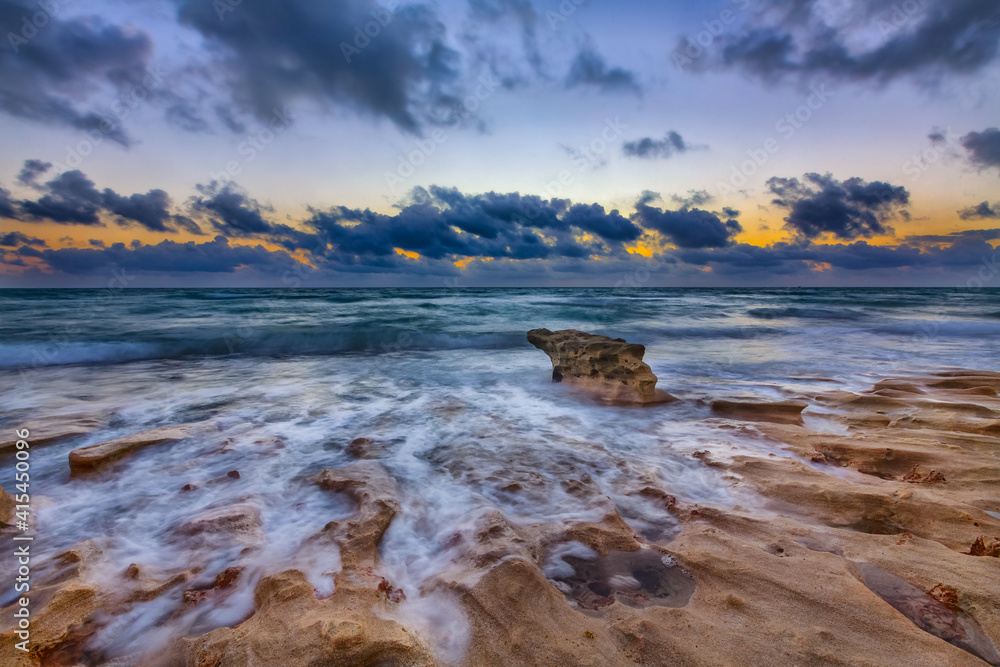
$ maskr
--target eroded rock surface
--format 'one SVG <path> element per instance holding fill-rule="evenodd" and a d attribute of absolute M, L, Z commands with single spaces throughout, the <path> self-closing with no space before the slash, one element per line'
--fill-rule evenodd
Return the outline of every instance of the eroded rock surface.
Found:
<path fill-rule="evenodd" d="M 1000 449 L 995 431 L 1000 402 L 989 390 L 1000 385 L 1000 375 L 959 372 L 931 377 L 888 380 L 863 393 L 830 391 L 807 397 L 810 404 L 835 408 L 813 414 L 805 424 L 767 419 L 736 425 L 720 419 L 720 429 L 739 429 L 740 440 L 761 439 L 767 447 L 694 452 L 693 457 L 728 479 L 750 506 L 695 504 L 624 456 L 614 463 L 619 479 L 587 473 L 584 464 L 569 454 L 547 468 L 531 458 L 532 448 L 514 443 L 505 448 L 475 436 L 436 451 L 423 462 L 482 490 L 483 505 L 440 535 L 442 571 L 417 586 L 394 578 L 378 554 L 383 535 L 402 510 L 403 492 L 387 469 L 372 459 L 320 472 L 310 482 L 353 501 L 353 513 L 330 522 L 310 538 L 304 548 L 337 550 L 342 558 L 332 594 L 313 589 L 316 578 L 282 562 L 262 573 L 241 569 L 242 562 L 224 562 L 191 578 L 139 564 L 122 573 L 122 591 L 111 596 L 76 571 L 94 555 L 82 547 L 65 557 L 68 564 L 40 578 L 37 601 L 40 653 L 11 664 L 101 664 L 101 656 L 81 653 L 95 627 L 131 602 L 173 595 L 186 613 L 203 613 L 235 591 L 254 594 L 253 611 L 232 626 L 181 639 L 140 659 L 141 665 L 218 667 L 257 664 L 440 665 L 435 644 L 404 611 L 429 591 L 453 596 L 468 627 L 468 648 L 450 664 L 472 667 L 546 664 L 604 666 L 654 665 L 777 664 L 876 666 L 892 664 L 977 666 L 1000 663 L 1000 594 L 995 557 L 1000 549 Z M 253 496 L 227 507 L 196 511 L 179 532 L 188 542 L 228 535 L 260 537 Z M 555 492 L 586 502 L 587 516 L 525 519 L 506 508 L 537 505 Z M 673 523 L 669 532 L 651 531 L 632 514 L 648 515 L 655 505 Z M 2 636 L 0 665 L 23 658 L 8 652 L 10 636 Z M 574 442 L 569 453 L 597 452 L 600 443 Z M 374 456 L 365 442 L 351 456 Z M 825 418 L 837 428 L 811 430 Z"/>
<path fill-rule="evenodd" d="M 74 450 L 69 455 L 69 463 L 72 474 L 92 471 L 126 457 L 136 451 L 147 446 L 170 442 L 176 442 L 184 439 L 217 431 L 219 427 L 211 422 L 200 422 L 200 423 L 176 425 L 160 427 Z"/>
<path fill-rule="evenodd" d="M 769 402 L 747 401 L 716 400 L 711 403 L 712 410 L 721 415 L 751 421 L 769 421 L 779 423 L 802 423 L 801 413 L 809 404 L 798 401 L 787 401 Z"/>
<path fill-rule="evenodd" d="M 664 391 L 656 389 L 657 378 L 643 359 L 645 348 L 640 344 L 629 344 L 623 339 L 615 339 L 574 330 L 550 331 L 546 328 L 528 331 L 527 340 L 550 357 L 553 367 L 553 381 L 578 385 L 605 400 L 614 402 L 646 404 L 676 400 Z"/>
<path fill-rule="evenodd" d="M 397 484 L 381 465 L 372 461 L 363 461 L 341 468 L 324 470 L 311 479 L 325 490 L 346 494 L 358 504 L 354 514 L 346 520 L 332 522 L 324 528 L 324 532 L 341 544 L 342 562 L 345 570 L 376 566 L 379 562 L 377 548 L 380 540 L 400 508 Z"/>
<path fill-rule="evenodd" d="M 394 605 L 375 588 L 340 585 L 332 597 L 320 600 L 302 572 L 290 570 L 261 579 L 255 590 L 254 597 L 256 612 L 247 620 L 233 628 L 219 628 L 200 637 L 180 640 L 177 646 L 164 657 L 149 662 L 158 667 L 243 667 L 247 665 L 354 665 L 360 667 L 428 667 L 437 664 L 425 644 L 397 622 L 380 617 L 374 610 Z"/>

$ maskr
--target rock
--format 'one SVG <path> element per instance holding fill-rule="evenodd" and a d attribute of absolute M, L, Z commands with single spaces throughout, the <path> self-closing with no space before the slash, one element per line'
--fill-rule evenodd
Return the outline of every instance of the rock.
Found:
<path fill-rule="evenodd" d="M 781 423 L 801 423 L 801 413 L 809 404 L 796 401 L 763 402 L 716 400 L 711 403 L 711 409 L 720 415 L 752 421 L 765 421 Z"/>
<path fill-rule="evenodd" d="M 213 583 L 209 587 L 189 589 L 185 591 L 182 598 L 185 604 L 196 605 L 205 600 L 212 599 L 225 595 L 232 590 L 236 582 L 239 578 L 244 568 L 237 566 L 232 566 L 217 575 Z"/>
<path fill-rule="evenodd" d="M 16 503 L 14 497 L 8 493 L 0 485 L 0 525 L 11 525 L 14 520 L 15 507 Z"/>
<path fill-rule="evenodd" d="M 471 626 L 471 643 L 463 665 L 471 667 L 487 667 L 495 665 L 572 665 L 576 667 L 621 667 L 638 663 L 627 659 L 615 642 L 614 630 L 606 624 L 585 616 L 572 608 L 564 596 L 534 564 L 519 558 L 509 558 L 490 569 L 462 596 L 463 607 Z M 594 638 L 582 639 L 585 632 L 590 632 Z M 676 664 L 700 664 L 693 662 Z"/>
<path fill-rule="evenodd" d="M 927 475 L 922 475 L 918 470 L 919 466 L 914 464 L 910 470 L 902 477 L 902 481 L 909 483 L 922 484 L 944 483 L 947 481 L 943 474 L 935 469 L 931 469 Z"/>
<path fill-rule="evenodd" d="M 206 433 L 218 430 L 218 426 L 211 422 L 195 423 L 160 427 L 72 451 L 69 455 L 71 473 L 76 474 L 91 471 L 121 459 L 144 447 L 167 442 L 174 442 Z"/>
<path fill-rule="evenodd" d="M 347 519 L 329 523 L 322 531 L 340 543 L 342 564 L 345 570 L 376 566 L 379 562 L 377 547 L 380 540 L 401 507 L 397 499 L 398 488 L 394 479 L 388 475 L 382 466 L 373 461 L 361 461 L 344 467 L 324 470 L 311 478 L 314 483 L 329 491 L 345 493 L 357 503 L 358 507 L 355 513 Z"/>
<path fill-rule="evenodd" d="M 969 554 L 973 556 L 984 557 L 995 557 L 1000 558 L 1000 539 L 995 539 L 988 545 L 984 536 L 979 536 L 970 548 Z"/>
<path fill-rule="evenodd" d="M 380 456 L 375 443 L 370 438 L 357 438 L 349 443 L 345 450 L 346 453 L 359 459 L 376 459 Z"/>
<path fill-rule="evenodd" d="M 665 392 L 656 388 L 657 378 L 642 360 L 645 352 L 644 345 L 627 343 L 624 339 L 612 339 L 575 330 L 566 330 L 554 332 L 544 329 L 528 331 L 527 338 L 529 342 L 549 355 L 553 366 L 553 382 L 565 382 L 581 386 L 608 401 L 641 404 L 667 402 L 676 399 Z"/>
<path fill-rule="evenodd" d="M 260 510 L 255 506 L 245 503 L 239 503 L 206 512 L 194 518 L 181 526 L 176 530 L 179 535 L 209 539 L 214 535 L 220 534 L 233 535 L 252 542 L 263 539 L 261 525 Z"/>
<path fill-rule="evenodd" d="M 372 587 L 339 586 L 331 597 L 320 600 L 302 572 L 290 570 L 261 579 L 255 590 L 254 600 L 257 610 L 250 618 L 232 628 L 220 628 L 198 638 L 178 640 L 175 650 L 142 662 L 157 667 L 188 665 L 202 667 L 249 665 L 346 665 L 390 667 L 428 667 L 437 664 L 427 647 L 413 634 L 396 622 L 380 616 L 379 608 L 394 606 L 372 581 Z"/>
<path fill-rule="evenodd" d="M 122 586 L 116 590 L 115 597 L 118 602 L 128 604 L 139 602 L 147 602 L 157 598 L 174 588 L 184 584 L 196 574 L 192 571 L 170 572 L 162 570 L 153 566 L 141 566 L 132 562 L 124 572 Z"/>
<path fill-rule="evenodd" d="M 684 607 L 695 591 L 695 580 L 680 568 L 671 556 L 648 547 L 632 551 L 611 551 L 603 556 L 596 554 L 585 556 L 563 555 L 553 579 L 576 608 L 591 611 L 601 610 L 617 602 L 633 607 L 663 606 L 670 607 Z"/>
<path fill-rule="evenodd" d="M 863 582 L 868 588 L 911 621 L 922 630 L 981 658 L 987 663 L 995 665 L 1000 661 L 1000 655 L 990 639 L 975 621 L 959 614 L 956 609 L 943 602 L 936 596 L 926 593 L 899 577 L 868 563 L 857 563 L 856 566 Z M 957 595 L 953 590 L 942 595 L 947 599 L 953 598 L 957 604 Z"/>
<path fill-rule="evenodd" d="M 0 634 L 0 664 L 5 666 L 72 665 L 81 664 L 81 644 L 96 628 L 92 618 L 101 606 L 101 592 L 87 581 L 87 574 L 99 570 L 102 563 L 102 549 L 97 542 L 89 540 L 76 545 L 43 564 L 37 571 L 47 573 L 31 583 L 30 651 L 26 653 L 15 649 L 15 643 L 21 641 L 12 629 Z M 12 619 L 17 602 L 15 597 L 11 605 L 0 611 L 5 619 Z"/>
<path fill-rule="evenodd" d="M 957 592 L 954 588 L 947 587 L 939 582 L 926 593 L 953 611 L 957 611 L 960 609 L 959 604 L 959 600 Z"/>

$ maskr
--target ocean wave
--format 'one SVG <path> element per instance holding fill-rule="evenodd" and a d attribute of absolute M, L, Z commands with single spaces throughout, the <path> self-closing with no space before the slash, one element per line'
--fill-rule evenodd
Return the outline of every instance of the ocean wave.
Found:
<path fill-rule="evenodd" d="M 141 342 L 74 341 L 70 342 L 0 344 L 0 368 L 27 368 L 91 363 L 100 364 L 206 357 L 240 356 L 280 357 L 349 354 L 382 354 L 398 352 L 437 351 L 468 349 L 510 349 L 527 345 L 524 332 L 473 333 L 443 333 L 386 327 L 315 332 L 306 330 L 290 331 L 287 327 L 279 329 L 253 330 L 229 329 L 207 334 L 198 339 L 165 339 Z"/>
<path fill-rule="evenodd" d="M 856 320 L 866 318 L 865 314 L 857 311 L 846 309 L 836 309 L 789 307 L 783 308 L 757 308 L 748 310 L 746 314 L 758 319 L 782 319 L 787 318 L 820 319 Z"/>
<path fill-rule="evenodd" d="M 908 335 L 931 338 L 939 337 L 946 338 L 953 337 L 957 338 L 966 337 L 995 337 L 1000 336 L 1000 323 L 985 322 L 927 321 L 906 321 L 878 327 L 874 331 L 885 334 Z"/>

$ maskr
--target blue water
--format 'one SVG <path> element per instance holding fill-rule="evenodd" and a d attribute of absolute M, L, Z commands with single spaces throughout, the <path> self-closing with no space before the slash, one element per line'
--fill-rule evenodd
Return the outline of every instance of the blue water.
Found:
<path fill-rule="evenodd" d="M 427 639 L 446 663 L 461 659 L 467 627 L 458 604 L 427 584 L 455 568 L 481 517 L 497 510 L 514 523 L 561 523 L 599 519 L 612 507 L 649 540 L 667 544 L 678 528 L 669 514 L 634 493 L 638 485 L 656 484 L 685 501 L 751 508 L 756 501 L 690 453 L 707 449 L 719 455 L 774 449 L 767 440 L 712 416 L 703 399 L 730 397 L 787 398 L 833 389 L 862 390 L 883 377 L 961 367 L 1000 371 L 1000 290 L 899 289 L 689 290 L 676 289 L 202 290 L 0 290 L 0 396 L 3 402 L 2 430 L 82 415 L 104 424 L 90 434 L 31 450 L 36 555 L 49 556 L 83 540 L 94 540 L 104 552 L 94 577 L 113 588 L 131 562 L 164 576 L 198 566 L 205 581 L 232 564 L 246 567 L 238 592 L 185 612 L 179 587 L 118 617 L 94 640 L 110 656 L 126 655 L 179 634 L 196 634 L 237 622 L 252 611 L 252 587 L 261 576 L 296 566 L 306 572 L 320 593 L 331 591 L 339 555 L 311 547 L 308 537 L 351 511 L 350 505 L 305 480 L 320 469 L 350 464 L 346 444 L 362 436 L 384 445 L 379 461 L 400 484 L 402 509 L 381 546 L 385 574 L 408 592 L 400 619 Z M 551 385 L 549 359 L 524 340 L 527 329 L 580 329 L 646 344 L 648 361 L 664 389 L 685 400 L 669 406 L 636 408 L 600 406 L 562 385 Z M 70 478 L 67 459 L 70 450 L 153 427 L 211 419 L 219 425 L 220 433 L 143 450 L 96 478 Z M 260 532 L 249 538 L 216 536 L 211 544 L 197 543 L 177 529 L 203 513 L 239 503 L 260 511 Z M 565 482 L 587 476 L 599 493 L 568 494 Z M 10 489 L 14 463 L 4 458 L 1 484 Z M 239 481 L 219 482 L 230 470 L 240 470 Z M 515 480 L 524 486 L 516 495 L 502 489 Z"/>

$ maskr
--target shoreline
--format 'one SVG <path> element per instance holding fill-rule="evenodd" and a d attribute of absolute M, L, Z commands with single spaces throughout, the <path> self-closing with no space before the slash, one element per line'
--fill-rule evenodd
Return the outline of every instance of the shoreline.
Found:
<path fill-rule="evenodd" d="M 771 413 L 763 403 L 750 412 L 728 409 L 708 418 L 764 444 L 758 454 L 698 450 L 691 457 L 728 480 L 737 502 L 728 508 L 679 500 L 626 460 L 621 465 L 636 503 L 656 504 L 677 523 L 644 535 L 636 530 L 595 481 L 586 477 L 562 479 L 563 491 L 591 502 L 604 519 L 531 523 L 494 513 L 479 517 L 468 532 L 456 533 L 453 563 L 421 584 L 420 595 L 386 576 L 382 539 L 399 514 L 404 492 L 380 462 L 386 444 L 369 440 L 350 443 L 353 464 L 325 471 L 315 482 L 334 495 L 350 498 L 355 509 L 309 539 L 341 554 L 333 592 L 318 592 L 304 575 L 276 564 L 254 583 L 254 612 L 231 626 L 168 641 L 157 658 L 146 656 L 135 665 L 246 665 L 263 656 L 299 655 L 356 664 L 488 666 L 498 664 L 661 665 L 774 664 L 793 659 L 808 664 L 1000 664 L 1000 558 L 1000 448 L 1000 372 L 942 371 L 935 374 L 885 379 L 866 391 L 789 392 L 785 399 L 808 404 L 802 421 L 789 423 L 788 403 Z M 41 579 L 33 621 L 34 658 L 14 654 L 6 632 L 0 655 L 6 665 L 47 665 L 101 656 L 85 642 L 123 610 L 184 592 L 181 609 L 233 595 L 244 573 L 238 565 L 219 572 L 167 572 L 139 564 L 123 573 L 108 571 L 101 540 L 83 542 L 38 567 Z M 207 540 L 237 536 L 253 549 L 260 539 L 259 515 L 249 506 L 200 518 L 186 533 Z M 448 620 L 466 636 L 440 636 L 404 603 L 425 595 L 454 603 L 463 618 Z M 507 495 L 534 494 L 531 482 L 499 478 L 490 483 Z M 148 438 L 151 448 L 171 446 Z"/>

